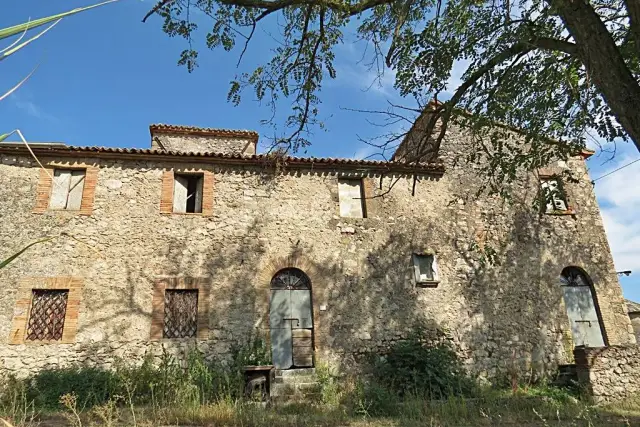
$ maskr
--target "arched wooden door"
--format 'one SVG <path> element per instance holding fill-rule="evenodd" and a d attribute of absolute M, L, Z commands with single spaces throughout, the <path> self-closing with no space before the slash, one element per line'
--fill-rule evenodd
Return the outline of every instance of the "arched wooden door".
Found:
<path fill-rule="evenodd" d="M 594 290 L 592 286 L 591 281 L 585 272 L 576 267 L 567 267 L 562 271 L 561 280 L 563 295 L 569 321 L 571 325 L 572 335 L 575 346 L 596 347 L 605 347 L 605 337 L 603 331 L 601 317 L 594 296 Z"/>
<path fill-rule="evenodd" d="M 273 363 L 276 368 L 281 369 L 308 367 L 313 367 L 313 319 L 311 295 L 311 283 L 307 275 L 301 270 L 294 268 L 288 268 L 280 271 L 271 279 L 270 312 L 270 333 Z"/>

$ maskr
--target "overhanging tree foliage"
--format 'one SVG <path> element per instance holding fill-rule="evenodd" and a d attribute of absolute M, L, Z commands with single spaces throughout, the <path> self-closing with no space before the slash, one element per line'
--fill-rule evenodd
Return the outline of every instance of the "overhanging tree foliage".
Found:
<path fill-rule="evenodd" d="M 430 144 L 420 144 L 412 161 L 422 160 L 436 152 L 450 122 L 454 120 L 473 129 L 479 145 L 472 157 L 485 156 L 491 158 L 503 178 L 513 177 L 518 166 L 536 167 L 554 156 L 565 157 L 585 146 L 585 133 L 591 131 L 607 142 L 619 138 L 630 140 L 640 149 L 640 0 L 254 0 L 161 0 L 144 19 L 155 13 L 164 18 L 164 31 L 171 36 L 180 35 L 190 42 L 197 27 L 189 18 L 190 9 L 197 8 L 212 19 L 213 24 L 206 37 L 207 47 L 231 50 L 240 39 L 243 53 L 261 22 L 277 16 L 281 37 L 270 61 L 232 82 L 228 99 L 239 104 L 243 88 L 252 87 L 258 99 L 272 102 L 283 97 L 293 98 L 293 109 L 286 122 L 289 133 L 277 142 L 295 150 L 310 143 L 306 136 L 310 126 L 316 124 L 323 78 L 336 76 L 334 65 L 336 46 L 342 42 L 347 25 L 357 21 L 357 34 L 374 47 L 375 59 L 397 72 L 395 86 L 403 96 L 413 96 L 422 107 L 434 98 L 427 134 L 435 135 Z M 467 67 L 460 86 L 445 97 L 444 91 L 455 63 Z M 505 139 L 505 126 L 521 129 L 527 137 L 527 145 Z M 179 62 L 193 71 L 199 53 L 191 47 L 184 51 Z"/>

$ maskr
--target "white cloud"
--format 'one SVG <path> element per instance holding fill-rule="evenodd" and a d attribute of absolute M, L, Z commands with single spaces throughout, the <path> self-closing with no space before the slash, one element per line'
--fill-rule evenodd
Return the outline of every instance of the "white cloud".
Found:
<path fill-rule="evenodd" d="M 379 74 L 375 66 L 371 68 L 364 64 L 360 63 L 352 64 L 343 63 L 336 66 L 337 76 L 336 83 L 354 87 L 364 92 L 370 92 L 387 98 L 398 97 L 398 92 L 394 87 L 396 76 L 395 70 L 384 67 Z"/>
<path fill-rule="evenodd" d="M 446 85 L 446 93 L 451 94 L 455 93 L 456 89 L 463 83 L 462 77 L 469 66 L 470 62 L 467 60 L 460 60 L 454 62 L 451 73 Z"/>
<path fill-rule="evenodd" d="M 12 94 L 10 98 L 13 100 L 16 107 L 24 112 L 28 115 L 38 119 L 45 120 L 53 122 L 59 122 L 58 118 L 46 112 L 33 102 L 27 99 L 14 94 Z"/>
<path fill-rule="evenodd" d="M 381 150 L 377 148 L 370 145 L 361 145 L 357 150 L 352 157 L 353 159 L 360 160 L 365 159 L 379 152 Z"/>
<path fill-rule="evenodd" d="M 601 206 L 601 212 L 617 270 L 633 270 L 640 274 L 640 221 L 637 214 L 640 210 L 640 185 L 637 185 L 637 178 L 640 174 L 640 162 L 631 165 L 599 180 L 595 184 L 595 191 Z M 624 155 L 616 158 L 609 164 L 607 168 L 594 178 L 601 176 L 629 163 L 634 160 L 637 156 Z"/>

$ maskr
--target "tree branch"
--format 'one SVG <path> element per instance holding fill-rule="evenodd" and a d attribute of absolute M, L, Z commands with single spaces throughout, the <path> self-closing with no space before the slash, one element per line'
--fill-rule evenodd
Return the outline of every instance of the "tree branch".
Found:
<path fill-rule="evenodd" d="M 161 0 L 143 17 L 142 21 L 144 24 L 149 17 L 155 13 L 160 9 L 166 5 L 175 1 L 176 0 Z"/>
<path fill-rule="evenodd" d="M 628 13 L 629 19 L 630 32 L 633 38 L 635 46 L 636 55 L 640 56 L 640 2 L 636 0 L 624 0 L 625 5 Z"/>
<path fill-rule="evenodd" d="M 266 0 L 217 0 L 222 4 L 248 8 L 263 9 L 263 14 L 259 17 L 260 19 L 271 13 L 288 7 L 305 5 L 312 6 L 322 6 L 337 12 L 345 13 L 350 16 L 356 15 L 368 10 L 384 4 L 390 4 L 397 0 L 363 0 L 353 4 L 345 4 L 341 1 L 333 0 L 322 1 L 316 0 L 276 0 L 272 1 Z M 147 18 L 155 13 L 160 9 L 175 0 L 161 0 L 143 18 L 144 23 Z"/>

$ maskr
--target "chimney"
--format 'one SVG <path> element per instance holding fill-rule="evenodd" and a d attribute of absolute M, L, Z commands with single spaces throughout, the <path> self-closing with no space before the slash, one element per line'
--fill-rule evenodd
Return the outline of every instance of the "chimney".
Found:
<path fill-rule="evenodd" d="M 150 128 L 151 140 L 151 148 L 155 150 L 197 153 L 209 153 L 249 155 L 255 155 L 259 136 L 257 132 L 244 130 L 237 130 L 206 128 L 159 124 L 151 124 Z"/>

